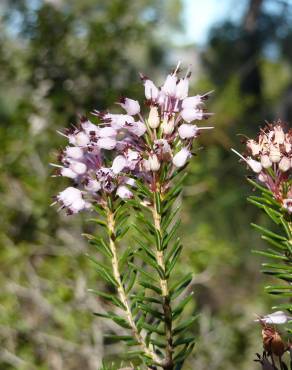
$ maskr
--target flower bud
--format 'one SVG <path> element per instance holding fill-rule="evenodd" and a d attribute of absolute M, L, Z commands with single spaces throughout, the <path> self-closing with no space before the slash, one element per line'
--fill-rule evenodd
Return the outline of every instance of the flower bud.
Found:
<path fill-rule="evenodd" d="M 183 124 L 179 127 L 178 131 L 180 138 L 183 139 L 193 138 L 197 135 L 198 131 L 198 127 L 196 125 L 188 124 Z"/>
<path fill-rule="evenodd" d="M 128 127 L 127 127 L 130 132 L 139 137 L 143 136 L 147 129 L 144 123 L 140 121 L 136 121 Z"/>
<path fill-rule="evenodd" d="M 262 171 L 262 167 L 261 163 L 257 161 L 252 159 L 253 158 L 250 158 L 246 160 L 246 163 L 249 165 L 253 172 L 258 173 L 260 173 Z"/>
<path fill-rule="evenodd" d="M 150 127 L 154 129 L 158 127 L 160 123 L 160 119 L 158 111 L 158 108 L 155 106 L 151 106 L 148 119 L 148 123 Z"/>
<path fill-rule="evenodd" d="M 162 125 L 162 130 L 165 135 L 169 135 L 173 132 L 174 128 L 174 117 L 172 117 L 168 120 L 167 118 L 163 120 Z"/>
<path fill-rule="evenodd" d="M 189 123 L 195 120 L 202 120 L 204 116 L 203 115 L 203 111 L 198 109 L 188 108 L 181 110 L 181 115 L 184 120 Z"/>
<path fill-rule="evenodd" d="M 160 168 L 160 163 L 156 154 L 152 154 L 149 156 L 148 163 L 149 161 L 149 166 L 150 170 L 155 172 L 159 170 Z"/>
<path fill-rule="evenodd" d="M 269 156 L 267 155 L 262 155 L 260 159 L 261 160 L 261 164 L 263 168 L 268 168 L 272 166 L 272 161 L 271 161 Z"/>
<path fill-rule="evenodd" d="M 120 105 L 124 108 L 127 113 L 127 114 L 132 116 L 138 114 L 140 111 L 140 106 L 138 101 L 132 99 L 126 98 L 122 98 L 121 101 Z"/>
<path fill-rule="evenodd" d="M 278 146 L 271 146 L 270 149 L 269 157 L 272 162 L 275 163 L 279 162 L 281 158 L 281 154 Z"/>
<path fill-rule="evenodd" d="M 68 187 L 65 189 L 57 195 L 57 197 L 58 201 L 62 202 L 65 206 L 69 206 L 74 202 L 80 199 L 82 199 L 82 194 L 80 190 L 73 187 Z"/>
<path fill-rule="evenodd" d="M 182 148 L 178 153 L 177 152 L 173 158 L 173 164 L 177 167 L 182 167 L 186 164 L 187 160 L 190 156 L 191 155 L 189 150 L 186 148 Z"/>
<path fill-rule="evenodd" d="M 254 321 L 260 322 L 266 324 L 284 324 L 288 322 L 288 321 L 292 319 L 292 317 L 287 315 L 285 312 L 281 311 L 277 311 L 270 314 L 264 316 L 259 319 L 258 319 Z"/>
<path fill-rule="evenodd" d="M 289 162 L 291 162 L 289 158 L 285 156 L 283 157 L 282 158 L 279 163 L 279 169 L 283 172 L 285 172 L 289 170 L 291 163 Z"/>

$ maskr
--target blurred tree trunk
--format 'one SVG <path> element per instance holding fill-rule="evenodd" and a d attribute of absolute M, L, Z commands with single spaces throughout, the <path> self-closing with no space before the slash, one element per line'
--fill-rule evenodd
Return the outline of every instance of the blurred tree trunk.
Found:
<path fill-rule="evenodd" d="M 242 24 L 243 31 L 242 48 L 242 59 L 244 62 L 245 66 L 243 70 L 241 81 L 241 89 L 244 94 L 250 95 L 254 98 L 250 106 L 250 113 L 256 113 L 261 105 L 262 95 L 262 77 L 260 72 L 259 57 L 262 46 L 262 39 L 259 27 L 259 19 L 261 15 L 262 7 L 264 0 L 250 0 L 248 8 Z"/>

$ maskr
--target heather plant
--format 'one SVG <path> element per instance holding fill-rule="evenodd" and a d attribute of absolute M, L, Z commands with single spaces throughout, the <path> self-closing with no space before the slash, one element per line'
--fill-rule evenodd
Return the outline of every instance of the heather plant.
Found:
<path fill-rule="evenodd" d="M 125 113 L 121 114 L 97 111 L 93 112 L 95 123 L 82 116 L 78 125 L 59 133 L 68 139 L 68 145 L 59 155 L 60 164 L 53 164 L 56 168 L 55 176 L 69 177 L 75 183 L 59 193 L 55 198 L 55 202 L 70 215 L 86 210 L 93 215 L 92 220 L 104 230 L 96 235 L 85 234 L 100 256 L 90 255 L 98 275 L 110 287 L 109 292 L 95 289 L 91 291 L 108 302 L 113 307 L 106 312 L 99 312 L 94 315 L 111 320 L 121 328 L 121 335 L 108 335 L 107 340 L 124 342 L 134 349 L 127 352 L 127 357 L 136 363 L 152 369 L 161 368 L 166 370 L 181 369 L 186 359 L 194 347 L 195 337 L 191 330 L 197 316 L 183 318 L 183 310 L 193 297 L 187 289 L 192 280 L 192 273 L 186 273 L 178 280 L 172 279 L 173 272 L 183 248 L 177 235 L 179 224 L 179 200 L 188 163 L 195 152 L 194 142 L 203 130 L 213 128 L 194 125 L 193 121 L 203 121 L 211 115 L 205 111 L 204 104 L 210 94 L 188 96 L 190 73 L 188 69 L 183 77 L 179 77 L 179 64 L 159 88 L 148 77 L 141 75 L 146 99 L 143 110 L 137 100 L 122 97 L 118 103 Z M 125 245 L 125 238 L 129 228 L 137 230 L 134 236 L 126 238 L 129 244 Z"/>
<path fill-rule="evenodd" d="M 268 124 L 263 128 L 255 139 L 247 139 L 246 144 L 246 153 L 242 155 L 233 150 L 248 167 L 252 171 L 252 175 L 247 178 L 250 183 L 260 194 L 249 196 L 248 201 L 265 212 L 271 222 L 269 227 L 264 227 L 260 225 L 252 224 L 255 229 L 261 233 L 261 238 L 269 245 L 265 251 L 254 251 L 258 254 L 265 257 L 266 261 L 262 263 L 262 272 L 270 277 L 268 284 L 265 289 L 269 294 L 277 296 L 278 301 L 273 308 L 274 312 L 260 317 L 256 320 L 262 325 L 263 355 L 257 354 L 256 361 L 260 362 L 263 369 L 275 370 L 279 369 L 284 370 L 288 369 L 287 363 L 292 370 L 292 361 L 285 357 L 285 352 L 289 352 L 292 359 L 291 347 L 289 343 L 289 335 L 291 334 L 292 306 L 291 300 L 292 290 L 291 284 L 292 278 L 292 186 L 291 178 L 292 170 L 292 130 L 285 127 L 283 122 L 279 121 L 272 124 Z M 283 334 L 279 333 L 278 325 L 286 325 Z"/>

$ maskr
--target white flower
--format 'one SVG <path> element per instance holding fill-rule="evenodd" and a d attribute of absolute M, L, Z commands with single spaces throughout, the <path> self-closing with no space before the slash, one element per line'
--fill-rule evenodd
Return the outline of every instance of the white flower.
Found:
<path fill-rule="evenodd" d="M 140 111 L 140 106 L 138 101 L 132 99 L 126 98 L 122 98 L 121 101 L 120 105 L 124 108 L 127 113 L 127 114 L 132 116 L 138 114 Z"/>
<path fill-rule="evenodd" d="M 116 130 L 114 128 L 110 127 L 104 127 L 100 129 L 98 135 L 101 138 L 112 137 L 114 138 L 117 134 Z"/>
<path fill-rule="evenodd" d="M 113 161 L 112 166 L 113 167 L 111 167 L 114 174 L 118 174 L 119 173 L 127 166 L 127 162 L 126 158 L 122 155 L 118 155 Z"/>
<path fill-rule="evenodd" d="M 264 168 L 268 168 L 272 166 L 272 162 L 269 157 L 268 155 L 262 155 L 260 159 L 261 161 L 262 167 Z"/>
<path fill-rule="evenodd" d="M 147 129 L 145 124 L 144 123 L 140 121 L 137 121 L 127 127 L 130 132 L 139 137 L 143 136 L 145 133 Z"/>
<path fill-rule="evenodd" d="M 114 138 L 106 137 L 104 138 L 102 138 L 98 139 L 97 144 L 101 149 L 111 150 L 115 148 L 116 144 L 116 140 Z"/>
<path fill-rule="evenodd" d="M 167 140 L 163 139 L 156 139 L 158 140 L 154 140 L 154 145 L 155 151 L 161 148 L 162 154 L 166 154 L 171 153 L 171 148 Z"/>
<path fill-rule="evenodd" d="M 82 198 L 76 200 L 67 208 L 74 214 L 79 212 L 90 207 L 90 203 L 85 202 Z"/>
<path fill-rule="evenodd" d="M 292 199 L 290 198 L 286 198 L 288 199 L 284 199 L 283 202 L 283 207 L 290 213 L 292 213 Z"/>
<path fill-rule="evenodd" d="M 121 129 L 125 127 L 126 123 L 134 123 L 134 119 L 131 115 L 119 114 L 108 114 L 104 116 L 104 119 L 108 119 L 111 120 L 111 126 L 115 129 Z"/>
<path fill-rule="evenodd" d="M 155 106 L 151 106 L 148 119 L 148 123 L 150 127 L 154 129 L 158 127 L 160 123 L 160 119 L 158 111 L 158 108 Z"/>
<path fill-rule="evenodd" d="M 290 159 L 288 157 L 284 156 L 284 158 L 283 156 L 279 163 L 279 169 L 283 172 L 285 172 L 289 170 L 290 166 L 291 162 L 290 164 Z"/>
<path fill-rule="evenodd" d="M 122 199 L 131 199 L 133 197 L 133 193 L 125 186 L 124 185 L 120 185 L 117 189 L 116 194 Z"/>
<path fill-rule="evenodd" d="M 93 193 L 97 192 L 101 189 L 101 185 L 99 181 L 93 179 L 89 179 L 85 186 L 84 185 L 85 190 L 86 190 L 90 192 L 95 192 Z"/>
<path fill-rule="evenodd" d="M 81 131 L 76 134 L 70 135 L 68 135 L 69 139 L 69 143 L 75 145 L 80 146 L 82 147 L 88 145 L 90 141 L 89 136 L 84 132 Z"/>
<path fill-rule="evenodd" d="M 280 150 L 278 146 L 271 146 L 270 149 L 269 157 L 272 162 L 275 163 L 279 162 L 281 158 L 281 154 Z"/>
<path fill-rule="evenodd" d="M 282 311 L 277 311 L 270 314 L 264 316 L 259 319 L 255 320 L 255 321 L 259 322 L 258 321 L 262 322 L 266 324 L 283 324 L 288 323 L 286 322 L 292 319 L 292 318 Z"/>
<path fill-rule="evenodd" d="M 187 98 L 188 94 L 189 84 L 189 79 L 187 78 L 182 78 L 184 79 L 180 79 L 176 87 L 175 96 L 178 99 L 183 99 Z"/>
<path fill-rule="evenodd" d="M 280 125 L 276 125 L 275 127 L 274 125 L 274 140 L 276 144 L 283 144 L 285 139 L 285 135 L 283 130 L 281 126 Z"/>
<path fill-rule="evenodd" d="M 159 90 L 158 89 L 151 80 L 147 79 L 144 84 L 145 90 L 145 95 L 146 99 L 154 101 L 156 100 L 159 94 Z"/>
<path fill-rule="evenodd" d="M 136 185 L 136 181 L 132 178 L 126 177 L 125 180 L 125 184 L 130 185 L 128 186 L 134 187 Z"/>
<path fill-rule="evenodd" d="M 202 104 L 202 99 L 200 95 L 195 95 L 197 96 L 187 97 L 185 98 L 182 103 L 182 107 L 183 109 L 187 109 L 189 108 L 194 109 L 198 108 L 199 105 Z"/>
<path fill-rule="evenodd" d="M 65 168 L 65 167 L 60 170 L 60 172 L 61 176 L 66 177 L 73 179 L 74 179 L 78 176 L 76 172 L 73 171 L 69 168 Z"/>
<path fill-rule="evenodd" d="M 204 116 L 203 111 L 198 109 L 188 108 L 181 110 L 181 115 L 184 120 L 189 123 L 195 120 L 202 120 Z"/>
<path fill-rule="evenodd" d="M 183 124 L 179 127 L 178 132 L 181 139 L 193 138 L 197 135 L 198 131 L 198 127 L 196 125 L 188 124 Z"/>
<path fill-rule="evenodd" d="M 248 140 L 247 143 L 247 147 L 251 152 L 253 156 L 255 156 L 259 154 L 261 150 L 261 146 L 257 143 L 256 144 L 255 140 Z"/>
<path fill-rule="evenodd" d="M 167 95 L 174 96 L 176 92 L 176 88 L 177 78 L 174 74 L 169 74 L 171 75 L 168 75 L 162 87 L 162 91 Z"/>
<path fill-rule="evenodd" d="M 57 195 L 57 199 L 61 202 L 66 206 L 70 206 L 73 202 L 75 202 L 80 199 L 82 199 L 82 194 L 80 190 L 73 187 L 67 187 L 66 189 L 61 192 Z"/>
<path fill-rule="evenodd" d="M 253 172 L 258 173 L 260 173 L 262 170 L 262 166 L 260 162 L 255 160 L 251 158 L 247 158 L 249 159 L 246 159 L 246 163 L 249 165 Z"/>
<path fill-rule="evenodd" d="M 76 161 L 71 161 L 70 166 L 69 166 L 71 170 L 75 172 L 76 174 L 81 175 L 85 173 L 86 173 L 87 169 L 87 167 L 84 163 Z"/>
<path fill-rule="evenodd" d="M 187 160 L 191 155 L 190 151 L 186 148 L 182 148 L 179 152 L 175 154 L 175 156 L 173 158 L 173 164 L 177 167 L 182 167 L 186 164 Z"/>
<path fill-rule="evenodd" d="M 83 156 L 83 150 L 79 147 L 66 147 L 65 152 L 65 154 L 69 157 L 73 159 L 81 159 Z"/>
<path fill-rule="evenodd" d="M 156 172 L 154 171 L 158 171 L 160 167 L 160 163 L 156 154 L 151 154 L 149 157 L 148 161 L 150 170 Z"/>
<path fill-rule="evenodd" d="M 83 121 L 81 124 L 82 129 L 87 133 L 85 134 L 89 134 L 91 132 L 95 132 L 97 134 L 99 130 L 99 128 L 94 124 L 88 120 L 87 121 Z"/>

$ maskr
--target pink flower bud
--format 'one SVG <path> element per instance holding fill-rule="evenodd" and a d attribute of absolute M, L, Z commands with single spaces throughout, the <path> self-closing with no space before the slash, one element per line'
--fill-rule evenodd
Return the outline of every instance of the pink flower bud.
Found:
<path fill-rule="evenodd" d="M 190 151 L 186 148 L 182 148 L 179 152 L 175 154 L 175 156 L 173 158 L 173 164 L 177 167 L 182 167 L 186 164 L 187 160 L 191 155 Z"/>
<path fill-rule="evenodd" d="M 204 116 L 202 111 L 197 109 L 186 108 L 181 111 L 181 115 L 184 120 L 189 123 L 195 120 L 202 120 Z"/>
<path fill-rule="evenodd" d="M 145 90 L 145 95 L 146 99 L 154 101 L 158 98 L 159 92 L 158 88 L 157 88 L 151 80 L 147 79 L 144 84 Z"/>
<path fill-rule="evenodd" d="M 261 164 L 263 168 L 270 168 L 272 166 L 272 162 L 269 157 L 268 155 L 262 155 L 260 159 L 261 160 Z"/>
<path fill-rule="evenodd" d="M 140 106 L 138 101 L 132 99 L 126 98 L 124 98 L 120 104 L 125 110 L 127 113 L 127 114 L 132 116 L 138 114 L 140 111 Z"/>
<path fill-rule="evenodd" d="M 116 144 L 116 140 L 112 138 L 108 137 L 104 137 L 106 138 L 102 138 L 98 139 L 97 144 L 101 149 L 111 150 L 115 148 Z"/>
<path fill-rule="evenodd" d="M 119 155 L 113 160 L 112 167 L 111 166 L 112 170 L 113 171 L 115 175 L 116 174 L 120 173 L 127 165 L 127 161 L 125 157 L 123 155 Z"/>
<path fill-rule="evenodd" d="M 83 150 L 79 147 L 68 147 L 65 149 L 65 153 L 69 158 L 76 159 L 81 159 L 83 156 Z"/>
<path fill-rule="evenodd" d="M 154 129 L 158 127 L 160 123 L 160 119 L 158 111 L 158 108 L 155 106 L 151 106 L 148 119 L 148 123 L 150 127 Z"/>
<path fill-rule="evenodd" d="M 129 199 L 133 198 L 133 194 L 126 186 L 122 185 L 120 185 L 117 189 L 116 194 L 122 199 Z"/>
<path fill-rule="evenodd" d="M 155 172 L 159 170 L 160 168 L 160 164 L 158 158 L 156 154 L 152 154 L 149 156 L 148 163 L 149 161 L 149 166 L 150 170 Z"/>
<path fill-rule="evenodd" d="M 258 173 L 260 173 L 262 171 L 262 167 L 261 163 L 251 158 L 247 159 L 246 158 L 246 163 L 249 165 L 253 172 Z"/>
<path fill-rule="evenodd" d="M 179 127 L 178 132 L 181 139 L 193 138 L 197 135 L 198 131 L 198 127 L 196 125 L 188 124 L 183 124 Z"/>
<path fill-rule="evenodd" d="M 182 100 L 180 99 L 185 99 L 188 95 L 189 83 L 189 79 L 187 78 L 182 78 L 184 79 L 180 79 L 176 87 L 175 96 L 176 98 Z"/>
<path fill-rule="evenodd" d="M 168 75 L 162 87 L 162 91 L 167 95 L 174 96 L 176 92 L 176 89 L 177 77 L 173 74 L 169 75 Z"/>
<path fill-rule="evenodd" d="M 279 163 L 279 169 L 283 172 L 285 172 L 289 170 L 290 168 L 291 162 L 290 164 L 290 159 L 288 157 L 284 156 L 284 158 L 283 156 Z"/>

